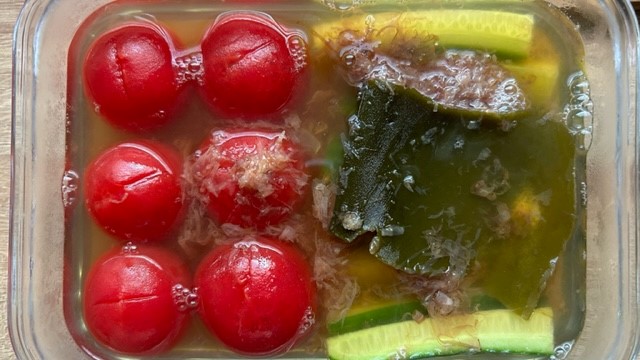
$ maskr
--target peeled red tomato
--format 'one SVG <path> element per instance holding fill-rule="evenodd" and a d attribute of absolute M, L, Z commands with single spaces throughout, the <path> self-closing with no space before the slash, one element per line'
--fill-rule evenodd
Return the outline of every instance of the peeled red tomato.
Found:
<path fill-rule="evenodd" d="M 308 176 L 304 171 L 304 163 L 301 152 L 296 143 L 289 140 L 283 132 L 265 131 L 220 131 L 214 132 L 201 146 L 195 157 L 192 169 L 195 182 L 204 198 L 209 215 L 220 224 L 229 223 L 248 228 L 264 229 L 269 226 L 278 225 L 290 215 L 301 201 L 306 190 Z"/>
<path fill-rule="evenodd" d="M 178 301 L 179 289 L 190 288 L 191 280 L 187 267 L 178 256 L 167 250 L 150 246 L 129 244 L 105 254 L 96 261 L 88 273 L 84 289 L 84 299 L 83 308 L 86 326 L 96 339 L 105 345 L 118 351 L 131 354 L 156 354 L 169 349 L 175 344 L 185 328 L 189 315 Z"/>
<path fill-rule="evenodd" d="M 139 22 L 127 24 L 101 35 L 91 46 L 84 61 L 83 68 L 84 83 L 87 94 L 94 104 L 98 113 L 102 115 L 114 126 L 131 131 L 146 131 L 155 129 L 169 122 L 177 108 L 180 89 L 173 66 L 173 57 L 170 37 L 167 31 L 157 25 Z"/>
<path fill-rule="evenodd" d="M 309 267 L 303 256 L 293 245 L 264 237 L 248 237 L 232 243 L 216 247 L 201 261 L 194 278 L 194 284 L 198 290 L 199 302 L 199 312 L 207 328 L 226 345 L 237 352 L 249 355 L 274 355 L 288 350 L 295 342 L 308 333 L 315 321 L 316 301 L 316 290 Z"/>
<path fill-rule="evenodd" d="M 295 96 L 304 81 L 307 64 L 307 55 L 306 42 L 301 32 L 286 29 L 268 15 L 255 12 L 229 12 L 219 17 L 205 35 L 201 45 L 204 72 L 202 92 L 206 101 L 220 114 L 227 117 L 236 117 L 252 119 L 269 117 L 286 107 Z"/>
<path fill-rule="evenodd" d="M 88 166 L 84 175 L 85 202 L 89 212 L 95 220 L 104 230 L 122 240 L 160 241 L 166 238 L 180 223 L 184 215 L 184 205 L 181 182 L 182 166 L 179 155 L 172 149 L 160 143 L 148 141 L 122 143 L 110 148 L 98 155 Z"/>

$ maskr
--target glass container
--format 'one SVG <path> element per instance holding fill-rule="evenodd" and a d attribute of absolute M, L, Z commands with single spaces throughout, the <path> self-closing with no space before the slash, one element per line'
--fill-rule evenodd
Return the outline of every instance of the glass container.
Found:
<path fill-rule="evenodd" d="M 98 344 L 87 331 L 81 309 L 82 286 L 90 258 L 114 244 L 85 246 L 76 238 L 100 231 L 90 226 L 79 231 L 73 227 L 75 216 L 86 217 L 83 200 L 83 164 L 109 141 L 129 139 L 134 135 L 112 129 L 91 113 L 92 107 L 78 102 L 82 92 L 79 67 L 89 43 L 99 34 L 114 24 L 131 20 L 162 21 L 182 30 L 177 31 L 186 48 L 197 43 L 206 27 L 222 12 L 240 9 L 265 12 L 293 26 L 308 30 L 309 24 L 320 19 L 337 19 L 368 12 L 382 6 L 392 11 L 415 11 L 419 9 L 463 9 L 489 5 L 506 11 L 526 8 L 532 1 L 482 0 L 314 1 L 188 1 L 28 0 L 25 4 L 15 27 L 13 49 L 12 173 L 11 177 L 9 287 L 9 331 L 16 354 L 21 359 L 129 358 Z M 564 248 L 563 259 L 573 259 L 562 281 L 569 282 L 570 293 L 564 299 L 571 309 L 556 329 L 555 351 L 550 357 L 519 355 L 522 359 L 634 359 L 638 353 L 639 322 L 638 261 L 638 129 L 638 24 L 629 1 L 549 0 L 536 2 L 538 8 L 553 8 L 562 18 L 559 32 L 575 33 L 584 45 L 583 71 L 589 82 L 576 73 L 561 85 L 581 103 L 565 106 L 565 123 L 579 134 L 584 154 L 584 180 L 578 183 L 579 216 L 585 219 L 584 231 Z M 208 340 L 203 346 L 181 343 L 179 350 L 152 358 L 243 358 Z M 317 350 L 287 352 L 283 357 L 325 358 L 326 352 Z M 473 359 L 514 358 L 511 354 L 465 355 Z M 562 339 L 563 326 L 575 329 L 575 337 Z M 110 140 L 100 143 L 98 133 L 112 134 Z M 82 121 L 100 123 L 89 126 Z"/>

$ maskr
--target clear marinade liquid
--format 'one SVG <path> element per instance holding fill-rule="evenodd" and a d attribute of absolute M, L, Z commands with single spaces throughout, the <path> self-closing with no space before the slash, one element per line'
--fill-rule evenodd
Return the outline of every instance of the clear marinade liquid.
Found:
<path fill-rule="evenodd" d="M 359 93 L 344 77 L 354 60 L 345 49 L 333 48 L 340 56 L 326 52 L 329 42 L 317 33 L 318 25 L 336 21 L 355 15 L 375 24 L 377 14 L 427 11 L 436 9 L 506 11 L 532 15 L 535 20 L 531 45 L 527 57 L 516 61 L 500 60 L 507 69 L 512 69 L 534 110 L 512 121 L 555 121 L 565 125 L 575 142 L 573 192 L 567 198 L 573 202 L 575 222 L 565 244 L 550 268 L 539 302 L 554 310 L 554 341 L 558 347 L 553 358 L 563 358 L 582 328 L 584 309 L 584 222 L 585 156 L 591 137 L 591 105 L 586 77 L 581 73 L 582 48 L 572 24 L 558 12 L 541 2 L 467 1 L 426 3 L 412 2 L 368 2 L 360 5 L 296 1 L 276 3 L 230 2 L 175 2 L 158 4 L 127 2 L 108 5 L 91 16 L 78 32 L 69 52 L 67 169 L 64 180 L 68 213 L 65 248 L 67 264 L 65 279 L 65 310 L 68 325 L 79 343 L 99 356 L 114 357 L 118 355 L 96 343 L 83 325 L 82 292 L 84 278 L 93 261 L 107 250 L 124 244 L 106 234 L 87 214 L 82 193 L 83 173 L 88 163 L 104 149 L 123 141 L 145 138 L 156 140 L 174 146 L 185 159 L 189 159 L 212 131 L 243 124 L 239 121 L 218 118 L 206 105 L 194 85 L 185 89 L 183 105 L 172 122 L 156 131 L 140 135 L 113 128 L 96 113 L 94 105 L 86 98 L 82 81 L 82 62 L 92 39 L 109 29 L 130 21 L 151 21 L 166 27 L 177 41 L 175 56 L 180 77 L 198 76 L 200 61 L 197 47 L 207 29 L 220 14 L 226 11 L 247 9 L 265 12 L 287 27 L 301 30 L 307 35 L 310 79 L 304 91 L 273 128 L 280 128 L 304 147 L 308 174 L 312 177 L 304 203 L 276 235 L 298 243 L 310 258 L 318 257 L 320 261 L 313 261 L 319 285 L 319 311 L 313 334 L 296 345 L 285 357 L 323 357 L 328 324 L 347 311 L 351 302 L 355 307 L 368 305 L 371 289 L 397 289 L 400 282 L 392 269 L 365 254 L 370 247 L 367 240 L 346 246 L 328 232 L 318 214 L 318 183 L 327 184 L 336 170 L 329 159 L 342 134 L 348 132 L 348 119 L 356 109 Z M 194 270 L 200 258 L 216 243 L 194 229 L 213 228 L 217 235 L 231 231 L 202 217 L 202 212 L 189 211 L 184 227 L 163 245 L 183 254 Z M 166 358 L 184 358 L 234 355 L 207 332 L 195 314 L 188 331 Z M 479 304 L 464 302 L 454 312 L 472 313 Z M 484 292 L 476 283 L 470 286 L 462 285 L 457 290 L 474 294 Z M 359 292 L 353 289 L 353 281 L 340 287 L 328 286 L 346 278 L 354 279 Z M 397 295 L 386 296 L 385 301 L 404 301 L 405 294 L 399 289 Z M 338 260 L 329 257 L 335 243 L 341 254 Z M 330 275 L 317 264 L 328 265 L 337 272 Z M 373 280 L 366 272 L 381 271 Z M 353 268 L 358 266 L 365 268 L 363 275 Z M 533 140 L 527 145 L 534 149 L 537 141 Z M 353 295 L 345 301 L 344 296 L 351 291 Z M 390 228 L 387 235 L 392 236 L 395 228 Z M 501 283 L 493 283 L 491 287 L 499 288 Z M 510 256 L 504 252 L 496 257 Z M 547 82 L 530 80 L 542 78 Z"/>

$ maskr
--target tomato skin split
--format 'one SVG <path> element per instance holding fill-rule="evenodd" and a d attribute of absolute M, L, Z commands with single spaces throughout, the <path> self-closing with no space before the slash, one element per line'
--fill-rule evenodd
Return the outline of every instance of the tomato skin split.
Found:
<path fill-rule="evenodd" d="M 135 240 L 156 242 L 166 239 L 181 223 L 185 213 L 184 199 L 181 185 L 182 165 L 179 155 L 172 149 L 160 143 L 148 141 L 120 143 L 106 150 L 89 164 L 84 174 L 85 188 L 85 204 L 93 219 L 107 232 L 123 241 Z"/>
<path fill-rule="evenodd" d="M 120 248 L 115 249 L 105 254 L 96 261 L 88 273 L 84 289 L 83 311 L 87 328 L 99 342 L 120 352 L 139 355 L 151 355 L 161 353 L 168 350 L 177 342 L 187 325 L 190 315 L 176 300 L 176 289 L 191 288 L 191 279 L 186 265 L 177 255 L 164 249 L 145 245 L 134 245 L 130 243 Z"/>
<path fill-rule="evenodd" d="M 315 321 L 316 301 L 316 290 L 309 267 L 301 253 L 291 244 L 264 237 L 246 237 L 235 242 L 216 247 L 203 259 L 196 271 L 194 281 L 199 297 L 199 313 L 208 329 L 230 348 L 241 354 L 266 356 L 278 354 L 288 350 L 301 338 L 309 333 Z"/>
<path fill-rule="evenodd" d="M 170 121 L 178 108 L 181 88 L 178 83 L 173 63 L 174 54 L 173 43 L 168 31 L 155 24 L 143 22 L 126 24 L 101 35 L 91 46 L 83 63 L 83 75 L 85 91 L 94 104 L 98 113 L 114 126 L 128 131 L 143 132 L 157 129 Z"/>
<path fill-rule="evenodd" d="M 194 157 L 193 170 L 196 185 L 203 196 L 209 215 L 220 224 L 229 223 L 244 227 L 262 230 L 270 226 L 277 225 L 290 216 L 302 199 L 307 189 L 308 176 L 304 171 L 304 163 L 300 149 L 285 136 L 284 132 L 230 130 L 228 131 L 215 131 L 203 144 Z"/>
<path fill-rule="evenodd" d="M 262 12 L 230 12 L 220 15 L 202 39 L 201 49 L 203 56 L 204 76 L 201 90 L 203 97 L 217 113 L 225 117 L 255 120 L 276 115 L 297 97 L 297 93 L 306 82 L 307 54 L 306 36 L 301 32 L 284 28 L 268 15 Z"/>

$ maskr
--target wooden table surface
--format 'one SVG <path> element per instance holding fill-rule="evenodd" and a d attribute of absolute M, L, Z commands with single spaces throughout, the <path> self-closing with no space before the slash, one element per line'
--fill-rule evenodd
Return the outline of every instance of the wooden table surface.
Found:
<path fill-rule="evenodd" d="M 0 272 L 3 276 L 3 281 L 0 281 L 0 359 L 16 359 L 9 339 L 7 321 L 8 251 L 9 202 L 10 166 L 11 112 L 12 62 L 12 32 L 17 16 L 25 0 L 0 0 L 0 210 Z"/>

